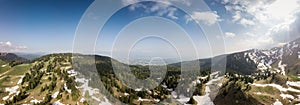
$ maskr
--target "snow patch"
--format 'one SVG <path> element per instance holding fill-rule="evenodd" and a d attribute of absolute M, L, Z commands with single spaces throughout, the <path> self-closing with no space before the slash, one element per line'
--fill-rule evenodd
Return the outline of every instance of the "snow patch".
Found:
<path fill-rule="evenodd" d="M 167 88 L 167 87 L 164 82 L 163 84 L 161 84 L 162 87 Z"/>
<path fill-rule="evenodd" d="M 210 80 L 211 81 L 207 81 L 209 82 L 205 84 L 207 85 L 205 88 L 205 95 L 203 96 L 193 96 L 193 98 L 198 104 L 199 105 L 214 105 L 210 97 L 209 96 L 209 95 L 211 91 L 208 85 L 212 85 L 213 83 L 214 82 L 219 81 L 224 77 L 218 77 L 218 78 Z M 218 84 L 220 86 L 223 84 L 220 84 L 222 83 Z"/>
<path fill-rule="evenodd" d="M 155 102 L 160 102 L 160 99 L 154 99 Z"/>
<path fill-rule="evenodd" d="M 283 105 L 277 98 L 273 105 Z"/>
<path fill-rule="evenodd" d="M 59 93 L 59 91 L 56 92 L 50 97 L 55 98 L 56 98 Z"/>
<path fill-rule="evenodd" d="M 88 83 L 89 85 L 89 80 L 84 78 L 76 78 L 75 81 L 81 83 L 82 83 L 84 84 L 78 87 L 78 88 L 82 89 L 83 93 L 82 95 L 83 97 L 86 93 L 87 90 L 90 96 L 91 96 L 100 92 L 99 89 L 90 87 L 89 87 Z"/>
<path fill-rule="evenodd" d="M 24 77 L 25 76 L 21 76 L 21 77 L 17 83 L 17 84 L 21 84 Z"/>
<path fill-rule="evenodd" d="M 134 90 L 137 92 L 142 91 L 142 88 L 138 88 Z"/>
<path fill-rule="evenodd" d="M 209 96 L 209 95 L 211 91 L 208 85 L 211 85 L 215 82 L 220 81 L 223 77 L 217 77 L 219 78 L 212 79 L 206 83 L 207 86 L 205 88 L 205 95 L 201 96 L 193 96 L 193 98 L 198 104 L 199 105 L 214 105 L 214 104 L 210 97 Z M 221 86 L 222 84 L 223 83 L 219 83 L 218 86 Z"/>
<path fill-rule="evenodd" d="M 293 98 L 295 97 L 289 94 L 280 94 L 280 95 L 283 99 L 287 98 L 291 99 L 295 99 Z"/>
<path fill-rule="evenodd" d="M 283 49 L 282 47 L 279 51 L 279 57 L 282 58 L 283 56 Z"/>
<path fill-rule="evenodd" d="M 212 85 L 213 83 L 214 82 L 219 81 L 224 77 L 223 76 L 213 79 L 209 80 L 206 84 L 207 85 Z M 217 85 L 219 85 L 219 86 L 223 84 L 221 83 Z"/>
<path fill-rule="evenodd" d="M 11 95 L 15 93 L 17 93 L 17 88 L 18 90 L 19 86 L 15 86 L 10 88 L 5 88 L 5 91 L 10 93 L 8 94 Z"/>
<path fill-rule="evenodd" d="M 295 82 L 289 81 L 288 81 L 285 83 L 289 86 L 290 85 L 291 86 L 300 87 L 300 81 Z"/>
<path fill-rule="evenodd" d="M 66 105 L 62 103 L 61 103 L 59 99 L 58 101 L 55 102 L 51 105 Z"/>
<path fill-rule="evenodd" d="M 179 96 L 179 99 L 175 99 L 182 104 L 184 104 L 188 102 L 190 98 L 191 97 L 187 97 L 181 94 L 182 95 L 178 95 L 175 91 L 172 91 L 171 94 L 174 98 L 178 98 L 176 97 Z"/>
<path fill-rule="evenodd" d="M 209 94 L 207 94 L 203 96 L 193 96 L 193 98 L 197 103 L 199 105 L 214 105 L 211 99 L 210 100 Z"/>
<path fill-rule="evenodd" d="M 139 96 L 138 101 L 152 101 L 148 99 L 143 99 L 140 97 Z"/>
<path fill-rule="evenodd" d="M 32 103 L 36 104 L 42 102 L 40 100 L 34 99 L 29 102 Z"/>
<path fill-rule="evenodd" d="M 296 44 L 292 46 L 292 50 L 294 48 L 300 47 L 298 46 L 300 45 Z"/>
<path fill-rule="evenodd" d="M 256 64 L 258 63 L 257 60 L 255 52 L 251 53 L 247 53 L 246 56 L 247 54 L 249 58 Z"/>
<path fill-rule="evenodd" d="M 69 89 L 68 88 L 65 82 L 64 87 L 64 89 L 69 93 L 71 93 L 71 90 Z"/>
<path fill-rule="evenodd" d="M 282 60 L 280 60 L 278 64 L 278 66 L 281 70 L 283 75 L 285 76 L 285 68 L 287 65 L 286 64 L 282 64 Z"/>
<path fill-rule="evenodd" d="M 80 101 L 82 103 L 86 100 L 83 98 L 81 98 Z"/>
<path fill-rule="evenodd" d="M 267 70 L 269 68 L 262 62 L 260 62 L 257 67 L 259 70 Z"/>
<path fill-rule="evenodd" d="M 4 100 L 4 101 L 10 98 L 8 97 L 10 96 L 6 96 L 1 99 Z"/>
<path fill-rule="evenodd" d="M 124 96 L 128 96 L 129 94 L 128 93 L 124 93 Z"/>
<path fill-rule="evenodd" d="M 286 92 L 287 91 L 300 92 L 300 90 L 295 89 L 290 87 L 286 88 L 283 87 L 277 84 L 260 84 L 254 83 L 251 85 L 261 87 L 265 87 L 270 86 L 276 88 L 281 91 Z"/>
<path fill-rule="evenodd" d="M 78 73 L 74 71 L 76 70 L 69 70 L 66 72 L 70 75 L 68 76 L 76 76 L 77 74 Z"/>
<path fill-rule="evenodd" d="M 198 79 L 202 79 L 203 80 L 208 78 L 208 76 L 203 76 L 205 77 L 198 77 Z"/>
<path fill-rule="evenodd" d="M 98 104 L 100 105 L 111 105 L 111 104 L 105 96 L 105 102 L 102 102 Z"/>

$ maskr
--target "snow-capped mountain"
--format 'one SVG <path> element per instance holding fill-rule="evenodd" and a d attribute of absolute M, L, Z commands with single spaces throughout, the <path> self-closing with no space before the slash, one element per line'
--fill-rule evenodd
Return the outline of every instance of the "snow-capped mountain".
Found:
<path fill-rule="evenodd" d="M 255 49 L 237 53 L 227 55 L 227 67 L 228 69 L 239 70 L 243 70 L 240 72 L 247 74 L 261 71 L 262 72 L 269 71 L 267 70 L 274 72 L 279 72 L 284 75 L 290 73 L 294 75 L 297 75 L 300 70 L 296 69 L 300 67 L 298 63 L 300 63 L 300 48 L 299 43 L 300 45 L 300 39 L 296 39 L 296 40 L 290 42 L 282 46 L 273 48 L 268 50 L 261 50 Z"/>

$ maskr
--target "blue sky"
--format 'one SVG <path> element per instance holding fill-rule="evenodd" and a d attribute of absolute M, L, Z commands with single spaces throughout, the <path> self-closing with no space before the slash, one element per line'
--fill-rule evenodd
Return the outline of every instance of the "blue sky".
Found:
<path fill-rule="evenodd" d="M 58 0 L 0 0 L 0 7 L 0 41 L 4 42 L 8 42 L 12 43 L 13 47 L 9 48 L 5 48 L 9 51 L 39 52 L 56 52 L 71 51 L 72 46 L 72 42 L 74 35 L 78 22 L 88 6 L 92 3 L 92 0 L 71 0 L 73 1 L 65 0 L 66 1 Z M 26 49 L 20 49 L 14 47 L 26 47 Z"/>
<path fill-rule="evenodd" d="M 110 55 L 111 51 L 115 50 L 120 53 L 124 53 L 128 49 L 117 48 L 114 46 L 116 38 L 124 36 L 128 39 L 133 39 L 139 35 L 143 34 L 148 35 L 147 31 L 138 34 L 139 30 L 149 30 L 156 31 L 151 35 L 162 36 L 157 34 L 169 34 L 165 38 L 173 38 L 174 44 L 181 43 L 175 49 L 168 41 L 157 38 L 150 38 L 140 42 L 132 48 L 132 54 L 136 54 L 136 56 L 163 56 L 172 57 L 176 56 L 175 50 L 182 49 L 189 51 L 196 51 L 200 58 L 215 56 L 219 54 L 240 51 L 255 48 L 263 49 L 282 45 L 287 42 L 299 37 L 300 18 L 299 11 L 300 9 L 299 0 L 204 0 L 209 8 L 204 8 L 205 6 L 196 4 L 197 0 L 162 0 L 163 3 L 146 2 L 136 3 L 140 0 L 117 0 L 113 3 L 107 2 L 107 8 L 110 9 L 120 6 L 124 7 L 114 13 L 104 26 L 102 30 L 99 29 L 98 38 L 94 47 L 97 54 L 101 54 Z M 88 17 L 96 22 L 89 23 L 92 29 L 93 24 L 97 24 L 96 20 L 101 20 L 102 13 L 97 13 L 90 12 L 88 8 L 91 4 L 95 6 L 97 3 L 92 0 L 26 0 L 0 0 L 0 45 L 1 51 L 12 52 L 44 52 L 48 53 L 57 52 L 72 52 L 73 45 L 76 29 L 82 17 Z M 225 40 L 225 44 L 226 52 L 220 51 L 213 54 L 214 50 L 220 49 Z M 184 57 L 188 59 L 192 57 L 190 53 L 184 52 Z M 90 39 L 88 30 L 86 33 L 86 40 Z M 126 43 L 127 40 L 123 39 L 120 43 Z M 154 30 L 160 26 L 162 30 Z M 84 51 L 86 47 L 79 48 Z M 217 26 L 221 30 L 215 30 Z M 194 47 L 189 43 L 191 40 Z M 223 33 L 219 35 L 219 31 Z M 188 40 L 181 41 L 186 38 Z M 105 2 L 106 0 L 98 1 Z M 93 53 L 88 51 L 86 53 Z"/>

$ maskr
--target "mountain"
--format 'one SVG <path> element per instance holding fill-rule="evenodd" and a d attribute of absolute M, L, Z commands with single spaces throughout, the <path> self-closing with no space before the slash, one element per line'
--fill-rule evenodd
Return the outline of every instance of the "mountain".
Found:
<path fill-rule="evenodd" d="M 82 105 L 89 104 L 147 104 L 210 104 L 223 105 L 224 103 L 232 105 L 239 104 L 251 105 L 270 104 L 278 103 L 287 104 L 295 104 L 300 103 L 300 75 L 300 58 L 300 38 L 281 46 L 265 50 L 254 49 L 225 55 L 215 56 L 219 59 L 226 57 L 226 75 L 219 77 L 220 72 L 211 72 L 211 58 L 203 59 L 199 59 L 201 70 L 199 74 L 193 71 L 181 71 L 181 63 L 189 64 L 195 61 L 187 61 L 169 64 L 166 67 L 166 73 L 164 78 L 159 78 L 163 71 L 161 65 L 128 65 L 112 58 L 104 56 L 94 55 L 88 55 L 65 53 L 44 55 L 28 62 L 11 64 L 11 62 L 22 61 L 28 60 L 11 53 L 0 53 L 0 63 L 3 67 L 0 67 L 0 104 L 78 104 Z M 152 76 L 156 78 L 146 83 L 137 79 L 145 80 Z M 197 75 L 197 78 L 190 78 L 182 76 L 183 72 L 190 76 Z M 142 85 L 149 86 L 157 85 L 154 89 L 150 89 L 143 87 L 138 87 Z M 115 68 L 119 68 L 124 71 L 116 74 Z M 138 88 L 131 88 L 124 84 L 129 83 Z M 160 68 L 150 74 L 150 68 L 151 68 Z M 127 69 L 124 67 L 129 67 L 130 71 L 125 72 Z M 121 81 L 126 78 L 130 81 Z M 134 76 L 138 79 L 131 78 Z M 189 91 L 192 89 L 196 91 Z"/>
<path fill-rule="evenodd" d="M 300 39 L 296 39 L 296 40 L 290 42 L 280 47 L 276 47 L 268 50 L 257 50 L 257 49 L 231 54 L 230 53 L 227 57 L 227 69 L 231 69 L 238 72 L 242 72 L 244 74 L 249 74 L 254 73 L 260 71 L 265 71 L 269 70 L 273 71 L 280 72 L 284 75 L 298 75 L 300 72 L 300 65 L 299 67 L 300 59 Z"/>
<path fill-rule="evenodd" d="M 278 103 L 286 105 L 289 104 L 300 104 L 300 97 L 299 99 L 300 91 L 299 67 L 300 61 L 300 39 L 296 39 L 282 46 L 276 47 L 266 50 L 251 50 L 240 52 L 237 54 L 229 54 L 227 61 L 227 65 L 239 60 L 248 62 L 239 66 L 235 66 L 238 68 L 232 70 L 236 72 L 243 71 L 243 67 L 246 65 L 250 65 L 253 67 L 249 71 L 249 73 L 242 73 L 241 75 L 233 73 L 227 73 L 224 80 L 223 85 L 220 90 L 213 102 L 217 105 L 221 105 L 224 103 L 234 105 L 242 104 L 246 105 L 269 104 L 274 104 Z M 249 77 L 251 81 L 249 84 Z M 230 67 L 227 67 L 227 71 Z"/>
<path fill-rule="evenodd" d="M 44 53 L 13 53 L 20 57 L 30 60 L 32 60 L 40 57 L 46 54 Z"/>
<path fill-rule="evenodd" d="M 24 64 L 18 64 L 13 66 L 7 65 L 1 68 L 0 75 L 0 96 L 1 98 L 0 103 L 8 105 L 19 104 L 38 104 L 42 105 L 51 103 L 55 105 L 60 105 L 62 102 L 70 104 L 78 104 L 79 102 L 83 105 L 84 101 L 80 101 L 80 94 L 79 89 L 76 88 L 76 84 L 74 76 L 70 75 L 72 74 L 71 69 L 72 71 L 71 58 L 72 54 L 50 54 L 52 55 L 47 55 L 39 58 L 31 62 L 28 62 Z M 15 54 L 6 54 L 6 56 L 12 56 Z"/>
<path fill-rule="evenodd" d="M 3 61 L 7 62 L 20 61 L 27 61 L 27 59 L 20 57 L 15 54 L 11 53 L 0 53 L 0 59 Z"/>
<path fill-rule="evenodd" d="M 246 75 L 250 75 L 258 72 L 270 70 L 273 71 L 280 72 L 285 75 L 286 74 L 296 75 L 300 74 L 300 38 L 285 44 L 284 46 L 272 48 L 268 50 L 262 50 L 254 49 L 235 53 L 223 55 L 221 56 L 219 57 L 225 56 L 226 56 L 226 68 L 227 71 L 233 72 Z M 204 70 L 210 70 L 211 62 L 211 58 L 207 58 L 209 59 L 199 59 L 201 69 Z M 177 63 L 171 64 L 170 65 L 176 66 L 180 66 L 181 62 Z M 216 56 L 217 59 L 219 56 Z"/>
<path fill-rule="evenodd" d="M 300 96 L 300 71 L 300 38 L 292 41 L 282 46 L 272 48 L 263 50 L 255 49 L 234 53 L 230 54 L 226 54 L 226 70 L 227 72 L 225 76 L 222 80 L 222 87 L 220 87 L 216 97 L 210 97 L 216 105 L 223 105 L 224 103 L 232 105 L 241 105 L 239 104 L 248 105 L 271 104 L 277 103 L 288 104 L 296 104 L 300 102 L 299 94 Z M 210 70 L 211 62 L 211 58 L 207 59 L 199 59 L 201 70 Z M 170 64 L 176 67 L 180 67 L 181 62 L 179 63 Z"/>

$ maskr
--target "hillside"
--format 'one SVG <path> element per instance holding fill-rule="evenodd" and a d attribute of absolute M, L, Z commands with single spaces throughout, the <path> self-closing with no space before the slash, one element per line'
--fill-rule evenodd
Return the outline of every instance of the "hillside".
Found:
<path fill-rule="evenodd" d="M 243 59 L 252 64 L 256 66 L 252 71 L 251 75 L 239 75 L 232 72 L 226 74 L 225 79 L 227 80 L 220 89 L 218 95 L 214 101 L 216 105 L 221 105 L 225 103 L 233 105 L 243 104 L 247 105 L 260 104 L 273 104 L 278 103 L 286 105 L 291 104 L 299 104 L 300 100 L 299 94 L 300 94 L 299 74 L 300 50 L 300 38 L 290 42 L 285 45 L 267 50 L 251 50 L 243 52 L 239 52 L 245 57 L 235 57 L 238 59 Z M 253 79 L 249 85 L 247 77 Z M 239 72 L 239 69 L 235 69 L 236 72 Z M 240 68 L 244 67 L 241 64 Z M 231 55 L 236 56 L 236 54 Z M 232 62 L 228 62 L 229 64 Z M 229 67 L 228 66 L 227 71 Z"/>
<path fill-rule="evenodd" d="M 130 104 L 145 104 L 166 103 L 187 103 L 190 99 L 188 96 L 189 92 L 185 89 L 189 87 L 188 85 L 181 89 L 175 90 L 178 84 L 180 69 L 169 65 L 167 76 L 159 86 L 151 90 L 144 88 L 131 89 L 122 84 L 113 72 L 111 62 L 123 64 L 108 57 L 87 55 L 79 55 L 72 56 L 72 54 L 52 54 L 43 56 L 34 60 L 30 63 L 26 64 L 20 64 L 12 67 L 8 65 L 1 68 L 0 77 L 0 91 L 0 99 L 1 97 L 0 103 L 7 104 L 88 104 L 119 104 L 120 102 Z M 129 65 L 132 70 L 133 74 L 139 78 L 147 78 L 149 75 L 149 71 L 148 66 L 141 66 Z M 194 94 L 197 95 L 202 95 L 205 85 L 201 85 L 208 82 L 207 76 L 205 77 L 208 73 L 203 72 L 203 77 L 196 80 L 203 82 L 192 83 L 199 86 L 197 90 Z M 91 71 L 92 62 L 86 59 L 86 58 L 94 57 L 96 63 L 97 71 Z M 71 59 L 80 59 L 84 62 L 72 64 Z M 132 80 L 132 83 L 138 85 L 142 84 Z M 128 74 L 124 73 L 123 76 L 128 78 Z M 103 87 L 99 86 L 100 82 L 103 83 Z M 161 74 L 158 71 L 155 75 Z M 5 61 L 1 63 L 5 65 Z M 107 94 L 113 95 L 111 97 Z M 161 78 L 155 78 L 158 80 Z"/>
<path fill-rule="evenodd" d="M 271 50 L 250 50 L 227 55 L 227 72 L 225 76 L 219 76 L 219 72 L 210 73 L 211 59 L 200 59 L 201 71 L 181 71 L 181 63 L 176 63 L 167 65 L 166 77 L 162 79 L 158 76 L 164 72 L 160 69 L 150 74 L 149 65 L 127 65 L 109 57 L 94 55 L 86 55 L 66 53 L 46 55 L 25 63 L 16 63 L 12 66 L 10 62 L 26 60 L 13 54 L 7 53 L 2 53 L 0 63 L 0 103 L 3 104 L 100 104 L 120 104 L 122 103 L 131 104 L 212 104 L 221 105 L 225 103 L 230 105 L 239 104 L 251 105 L 280 103 L 285 104 L 295 104 L 300 102 L 299 94 L 300 96 L 299 66 L 300 38 L 283 46 L 270 49 Z M 124 72 L 120 74 L 116 74 L 112 65 L 117 63 L 120 67 L 127 66 L 130 68 L 130 72 Z M 123 83 L 122 79 L 130 79 L 126 83 L 132 84 L 138 87 L 142 84 L 149 86 L 159 85 L 153 89 L 149 89 L 144 87 L 134 88 L 130 88 Z M 139 79 L 148 79 L 151 75 L 156 78 L 149 81 L 150 83 L 145 84 L 130 77 L 135 76 Z M 182 77 L 183 72 L 191 76 L 197 74 L 196 78 L 192 78 Z M 161 68 L 158 64 L 152 67 Z M 186 61 L 185 64 L 194 61 Z M 154 84 L 158 82 L 161 84 Z M 196 91 L 189 91 L 192 89 Z"/>
<path fill-rule="evenodd" d="M 20 57 L 30 60 L 33 60 L 47 54 L 44 53 L 13 53 Z"/>
<path fill-rule="evenodd" d="M 8 62 L 19 61 L 23 61 L 21 62 L 26 61 L 27 61 L 27 59 L 20 57 L 15 54 L 11 53 L 0 53 L 0 59 L 3 61 Z"/>
<path fill-rule="evenodd" d="M 81 96 L 79 90 L 75 87 L 76 85 L 74 77 L 67 73 L 72 69 L 70 58 L 70 54 L 60 54 L 56 55 L 52 55 L 41 57 L 40 59 L 28 64 L 23 64 L 17 65 L 13 67 L 9 66 L 3 70 L 0 77 L 0 81 L 1 94 L 0 92 L 1 99 L 0 103 L 11 104 L 38 104 L 59 103 L 63 102 L 66 103 L 75 104 L 80 101 Z"/>

